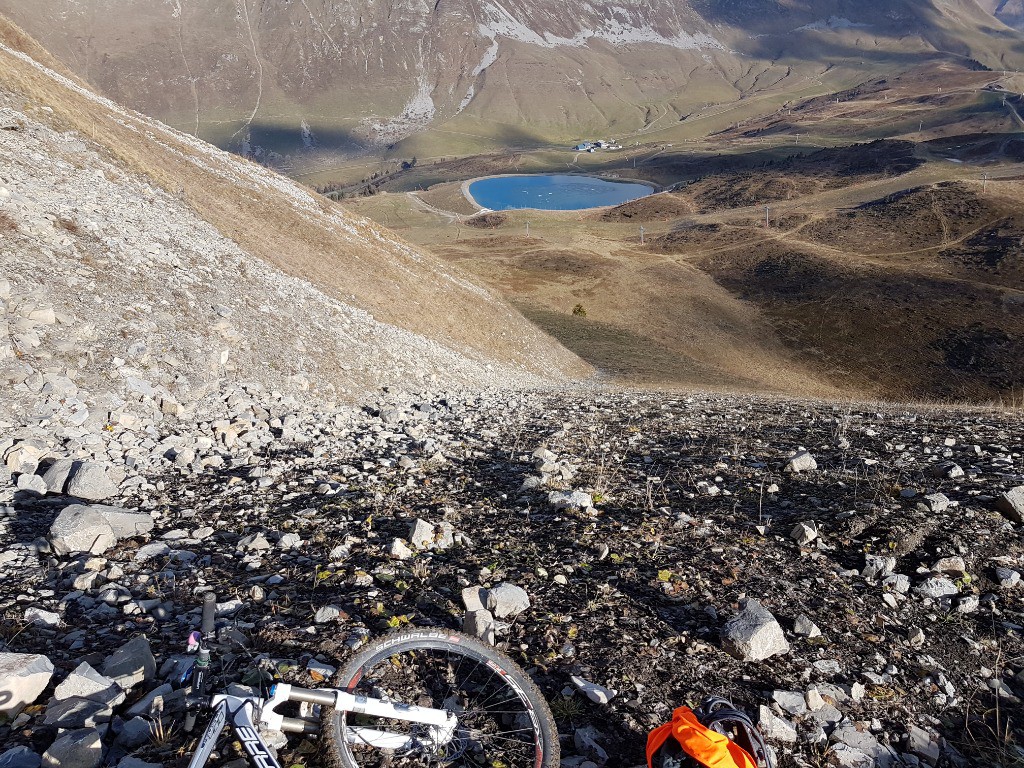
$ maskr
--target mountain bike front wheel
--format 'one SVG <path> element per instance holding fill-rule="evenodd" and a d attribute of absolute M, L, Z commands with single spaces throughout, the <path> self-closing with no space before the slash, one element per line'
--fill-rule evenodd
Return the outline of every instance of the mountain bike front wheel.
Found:
<path fill-rule="evenodd" d="M 442 766 L 449 768 L 552 768 L 559 765 L 559 742 L 551 713 L 539 690 L 520 667 L 492 647 L 463 633 L 434 629 L 394 632 L 360 650 L 339 673 L 340 687 L 348 692 L 398 703 L 444 709 L 457 715 L 458 723 L 454 736 L 441 745 L 432 743 L 425 727 L 407 721 L 367 717 L 358 713 L 330 711 L 325 716 L 321 735 L 329 755 L 342 768 L 422 768 Z M 360 729 L 386 732 L 408 736 L 408 746 L 394 751 L 359 742 Z"/>

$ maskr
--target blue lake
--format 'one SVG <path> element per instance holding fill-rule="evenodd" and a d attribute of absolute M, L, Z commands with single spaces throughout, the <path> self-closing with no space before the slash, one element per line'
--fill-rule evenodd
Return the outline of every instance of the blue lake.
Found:
<path fill-rule="evenodd" d="M 545 175 L 497 176 L 479 180 L 469 184 L 469 193 L 480 207 L 497 211 L 527 208 L 545 210 L 577 210 L 617 205 L 652 194 L 654 189 L 646 184 L 608 181 L 594 177 L 573 175 Z"/>

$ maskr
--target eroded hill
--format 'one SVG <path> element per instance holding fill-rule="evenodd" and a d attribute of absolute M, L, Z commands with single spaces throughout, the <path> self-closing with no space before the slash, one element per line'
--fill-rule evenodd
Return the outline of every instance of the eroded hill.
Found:
<path fill-rule="evenodd" d="M 410 387 L 441 380 L 504 383 L 585 373 L 587 367 L 542 334 L 496 296 L 379 227 L 315 197 L 282 177 L 108 102 L 24 52 L 44 57 L 5 21 L 0 29 L 0 260 L 4 263 L 0 297 L 6 308 L 0 354 L 6 393 L 2 407 L 66 419 L 107 418 L 133 400 L 157 416 L 198 400 L 227 380 L 248 381 L 292 392 L 315 390 L 323 397 L 347 398 L 383 386 Z"/>

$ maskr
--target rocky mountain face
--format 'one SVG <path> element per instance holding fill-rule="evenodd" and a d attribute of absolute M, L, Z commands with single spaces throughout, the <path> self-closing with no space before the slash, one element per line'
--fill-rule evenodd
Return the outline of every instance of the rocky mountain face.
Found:
<path fill-rule="evenodd" d="M 0 49 L 0 303 L 5 307 L 0 337 L 0 369 L 5 393 L 0 418 L 12 423 L 44 419 L 71 429 L 119 422 L 141 428 L 196 406 L 226 381 L 241 381 L 286 393 L 314 392 L 320 398 L 350 400 L 368 390 L 438 383 L 527 383 L 586 369 L 498 299 L 383 230 L 318 199 L 283 178 L 109 103 L 5 43 Z"/>
<path fill-rule="evenodd" d="M 1018 29 L 1024 29 L 1024 3 L 1019 0 L 979 0 L 979 5 L 996 18 L 1008 26 Z"/>
<path fill-rule="evenodd" d="M 483 136 L 508 143 L 642 130 L 656 119 L 682 116 L 695 107 L 746 97 L 763 90 L 796 87 L 840 62 L 866 68 L 892 57 L 893 67 L 924 60 L 940 51 L 975 58 L 998 68 L 1020 54 L 1020 41 L 972 0 L 879 2 L 767 0 L 729 2 L 711 0 L 596 3 L 525 0 L 402 0 L 386 3 L 357 0 L 306 0 L 290 3 L 142 0 L 0 0 L 0 7 L 102 93 L 212 142 L 287 167 L 318 151 L 389 145 L 426 128 L 453 123 L 453 143 Z"/>

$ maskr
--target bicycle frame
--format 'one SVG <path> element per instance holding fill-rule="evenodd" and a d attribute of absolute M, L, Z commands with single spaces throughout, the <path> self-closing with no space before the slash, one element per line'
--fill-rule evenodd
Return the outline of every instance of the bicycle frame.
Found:
<path fill-rule="evenodd" d="M 279 683 L 273 688 L 269 700 L 256 696 L 214 695 L 209 702 L 214 714 L 197 747 L 188 768 L 201 768 L 205 766 L 223 729 L 230 723 L 236 737 L 245 750 L 250 763 L 258 768 L 282 768 L 260 734 L 261 729 L 300 733 L 316 733 L 320 729 L 315 719 L 285 717 L 274 710 L 288 701 L 331 707 L 343 714 L 349 712 L 416 723 L 426 726 L 423 736 L 413 736 L 357 726 L 346 728 L 346 741 L 383 749 L 396 750 L 409 749 L 415 746 L 431 749 L 452 741 L 457 727 L 457 716 L 443 710 L 393 703 L 363 696 L 357 696 L 339 689 L 305 689 Z"/>

